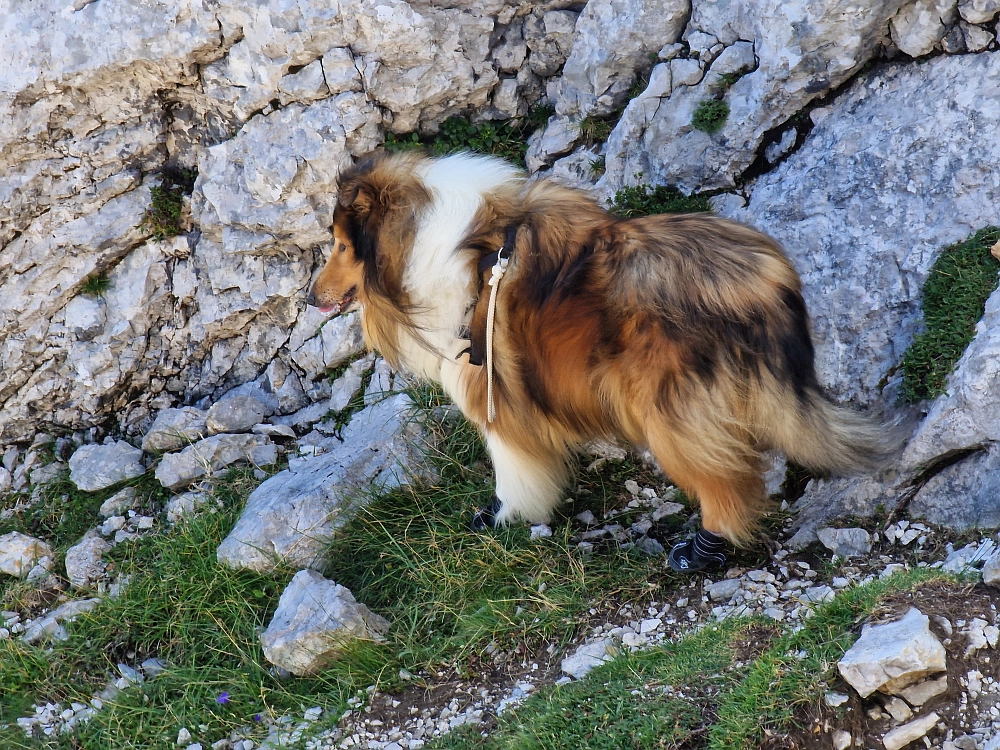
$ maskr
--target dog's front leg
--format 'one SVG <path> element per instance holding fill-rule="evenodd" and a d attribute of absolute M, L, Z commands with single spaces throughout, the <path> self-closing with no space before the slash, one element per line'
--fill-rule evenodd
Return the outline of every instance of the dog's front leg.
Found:
<path fill-rule="evenodd" d="M 567 455 L 563 452 L 538 448 L 527 451 L 504 440 L 495 431 L 487 430 L 485 436 L 488 451 L 494 465 L 496 480 L 496 493 L 492 502 L 475 514 L 472 525 L 476 530 L 503 525 L 519 519 L 533 523 L 548 523 L 551 519 L 552 511 L 561 501 L 568 476 Z"/>

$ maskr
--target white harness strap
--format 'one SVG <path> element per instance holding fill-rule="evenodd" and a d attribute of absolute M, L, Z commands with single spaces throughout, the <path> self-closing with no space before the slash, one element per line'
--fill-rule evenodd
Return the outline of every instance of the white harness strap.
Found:
<path fill-rule="evenodd" d="M 493 363 L 493 333 L 497 294 L 500 282 L 505 272 L 509 262 L 509 249 L 501 247 L 496 264 L 492 268 L 489 283 L 491 288 L 488 306 L 488 312 L 486 328 L 486 357 L 487 379 L 487 418 L 490 423 L 495 421 L 497 414 L 494 398 L 493 377 L 494 372 Z"/>

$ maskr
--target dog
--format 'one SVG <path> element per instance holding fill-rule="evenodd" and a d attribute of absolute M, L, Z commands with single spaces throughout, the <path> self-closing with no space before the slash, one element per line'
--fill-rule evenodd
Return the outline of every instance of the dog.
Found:
<path fill-rule="evenodd" d="M 393 366 L 439 384 L 482 434 L 496 473 L 494 501 L 475 515 L 474 528 L 520 520 L 548 523 L 571 476 L 570 459 L 580 446 L 596 438 L 620 440 L 649 449 L 671 481 L 700 503 L 703 526 L 739 546 L 749 542 L 766 506 L 762 467 L 764 453 L 778 449 L 792 461 L 819 473 L 856 473 L 878 468 L 890 451 L 881 424 L 829 401 L 819 384 L 800 278 L 776 241 L 747 226 L 708 214 L 662 215 L 625 219 L 612 216 L 584 192 L 544 179 L 530 182 L 522 171 L 497 158 L 463 153 L 437 158 L 408 152 L 371 155 L 341 173 L 333 222 L 333 253 L 311 288 L 308 302 L 331 315 L 359 308 L 366 342 Z"/>

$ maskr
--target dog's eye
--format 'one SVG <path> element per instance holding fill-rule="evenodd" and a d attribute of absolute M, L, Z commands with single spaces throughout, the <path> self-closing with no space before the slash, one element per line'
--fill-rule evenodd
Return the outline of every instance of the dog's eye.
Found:
<path fill-rule="evenodd" d="M 341 243 L 339 247 L 339 252 L 345 252 L 347 248 L 346 249 L 346 244 Z"/>

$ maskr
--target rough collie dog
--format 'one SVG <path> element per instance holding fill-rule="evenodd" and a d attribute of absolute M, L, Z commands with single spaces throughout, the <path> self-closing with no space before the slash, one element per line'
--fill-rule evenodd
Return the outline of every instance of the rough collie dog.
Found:
<path fill-rule="evenodd" d="M 569 459 L 578 447 L 594 438 L 621 439 L 649 449 L 671 481 L 700 502 L 703 527 L 739 545 L 748 541 L 765 505 L 761 455 L 773 448 L 814 471 L 840 473 L 874 468 L 887 452 L 880 426 L 827 400 L 816 378 L 812 343 L 798 276 L 775 241 L 746 226 L 709 215 L 663 215 L 625 220 L 612 216 L 582 192 L 545 180 L 529 182 L 521 171 L 496 158 L 464 154 L 436 158 L 409 153 L 371 156 L 341 174 L 333 225 L 334 251 L 310 292 L 309 303 L 333 314 L 360 307 L 366 341 L 394 366 L 440 384 L 482 434 L 497 473 L 494 503 L 478 512 L 473 526 L 502 524 L 517 518 L 547 523 L 570 478 Z M 494 396 L 495 415 L 489 414 L 488 391 Z M 488 310 L 495 285 L 494 315 Z"/>

